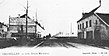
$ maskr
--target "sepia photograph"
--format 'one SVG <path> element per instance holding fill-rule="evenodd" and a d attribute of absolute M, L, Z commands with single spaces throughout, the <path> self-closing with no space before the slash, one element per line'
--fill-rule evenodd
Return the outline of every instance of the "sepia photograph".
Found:
<path fill-rule="evenodd" d="M 107 0 L 0 0 L 0 56 L 109 56 L 109 9 L 108 4 L 109 6 L 109 1 Z"/>

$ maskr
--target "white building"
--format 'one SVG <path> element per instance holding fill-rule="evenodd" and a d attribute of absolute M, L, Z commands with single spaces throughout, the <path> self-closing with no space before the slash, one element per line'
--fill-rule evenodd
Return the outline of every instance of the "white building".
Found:
<path fill-rule="evenodd" d="M 13 34 L 10 36 L 14 37 L 18 37 L 27 35 L 26 34 L 26 14 L 20 16 L 19 14 L 18 17 L 11 17 L 10 15 L 9 20 L 9 31 Z M 28 36 L 32 37 L 36 37 L 37 34 L 38 36 L 41 35 L 36 32 L 37 30 L 36 25 L 38 25 L 43 29 L 44 29 L 39 22 L 35 21 L 28 16 L 27 19 L 28 24 L 27 25 L 27 30 Z"/>
<path fill-rule="evenodd" d="M 7 34 L 7 30 L 8 26 L 5 24 L 0 22 L 0 38 L 5 38 Z"/>
<path fill-rule="evenodd" d="M 87 13 L 83 13 L 83 17 L 79 20 L 77 21 L 78 27 L 78 38 L 80 39 L 84 39 L 89 41 L 94 40 L 98 41 L 101 40 L 109 40 L 109 12 L 108 14 L 104 13 L 98 13 L 94 12 L 101 6 L 101 4 L 100 2 L 100 6 L 99 6 L 91 11 L 92 12 Z"/>

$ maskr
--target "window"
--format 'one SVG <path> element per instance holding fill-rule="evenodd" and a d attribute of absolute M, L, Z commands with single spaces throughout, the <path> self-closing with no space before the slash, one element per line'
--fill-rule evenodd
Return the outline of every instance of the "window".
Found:
<path fill-rule="evenodd" d="M 80 30 L 81 28 L 81 23 L 80 25 Z"/>
<path fill-rule="evenodd" d="M 97 25 L 98 24 L 97 19 L 95 23 Z"/>
<path fill-rule="evenodd" d="M 2 28 L 2 24 L 0 24 L 0 28 Z"/>
<path fill-rule="evenodd" d="M 79 29 L 79 24 L 78 26 L 78 31 Z"/>
<path fill-rule="evenodd" d="M 91 19 L 89 22 L 89 25 L 91 28 L 92 24 Z"/>
<path fill-rule="evenodd" d="M 88 21 L 86 21 L 86 29 L 88 26 Z"/>
<path fill-rule="evenodd" d="M 84 28 L 84 23 L 82 23 L 82 28 Z"/>

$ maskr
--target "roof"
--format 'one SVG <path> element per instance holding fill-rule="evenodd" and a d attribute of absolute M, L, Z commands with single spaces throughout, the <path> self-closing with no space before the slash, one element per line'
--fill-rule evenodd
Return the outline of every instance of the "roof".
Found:
<path fill-rule="evenodd" d="M 27 14 L 23 14 L 25 15 L 20 16 L 20 18 L 25 18 Z"/>
<path fill-rule="evenodd" d="M 27 14 L 23 14 L 25 15 L 20 16 L 20 18 L 26 18 Z M 31 19 L 29 16 L 27 17 L 30 19 Z"/>
<path fill-rule="evenodd" d="M 109 25 L 109 13 L 96 13 L 101 19 Z M 84 13 L 82 18 L 76 22 L 81 22 L 79 21 L 83 20 L 88 17 L 92 15 L 94 15 L 94 13 Z"/>
<path fill-rule="evenodd" d="M 109 12 L 108 14 L 106 13 L 96 13 L 101 19 L 109 25 Z"/>
<path fill-rule="evenodd" d="M 44 27 L 42 27 L 40 23 L 37 21 L 35 21 L 28 16 L 27 15 L 28 14 L 24 14 L 20 16 L 21 20 L 20 18 L 20 22 L 23 22 L 20 24 L 24 24 L 25 26 L 25 23 L 26 19 L 25 21 L 26 15 L 28 18 L 28 23 L 35 24 L 36 26 L 36 24 L 40 26 L 43 30 L 45 30 Z M 13 25 L 14 23 L 12 22 L 15 22 L 15 25 L 19 17 L 12 17 L 10 19 L 10 23 L 11 21 Z M 22 19 L 23 17 L 24 19 Z"/>
<path fill-rule="evenodd" d="M 5 24 L 0 22 L 0 24 L 5 25 L 3 26 L 9 27 Z"/>
<path fill-rule="evenodd" d="M 20 17 L 10 17 L 9 20 L 10 25 L 19 25 L 17 24 L 22 25 L 26 25 L 26 18 L 22 16 L 18 16 Z M 28 21 L 28 25 L 36 25 L 33 20 L 33 18 L 32 20 L 29 16 L 27 19 Z"/>
<path fill-rule="evenodd" d="M 78 19 L 77 23 L 81 21 L 82 20 L 83 20 L 88 17 L 94 14 L 95 13 L 82 13 L 83 17 L 79 20 Z"/>
<path fill-rule="evenodd" d="M 96 13 L 97 15 L 107 23 L 109 24 L 109 12 L 108 14 L 106 13 Z M 79 21 L 83 20 L 88 17 L 92 15 L 94 15 L 94 13 L 83 13 L 83 17 L 79 20 L 76 22 L 81 22 Z"/>
<path fill-rule="evenodd" d="M 95 8 L 91 11 L 88 13 L 83 13 L 82 12 L 83 16 L 79 21 L 78 19 L 77 23 L 86 18 L 94 14 L 94 13 L 101 5 L 101 0 L 99 0 L 100 5 L 99 6 Z"/>

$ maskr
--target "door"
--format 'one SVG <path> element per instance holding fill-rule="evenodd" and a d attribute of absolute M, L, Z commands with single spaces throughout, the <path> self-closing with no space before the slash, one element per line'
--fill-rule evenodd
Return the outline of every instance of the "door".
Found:
<path fill-rule="evenodd" d="M 86 38 L 87 42 L 92 42 L 93 38 L 93 32 L 91 31 L 87 31 L 86 34 Z"/>
<path fill-rule="evenodd" d="M 96 43 L 99 43 L 101 40 L 101 36 L 99 35 L 101 35 L 99 30 L 95 30 L 94 33 L 94 39 Z"/>

